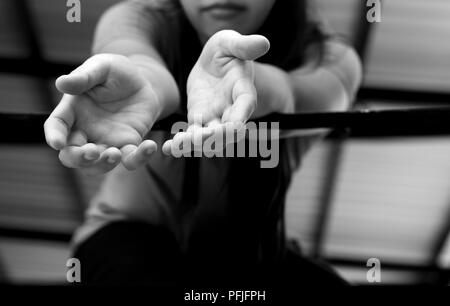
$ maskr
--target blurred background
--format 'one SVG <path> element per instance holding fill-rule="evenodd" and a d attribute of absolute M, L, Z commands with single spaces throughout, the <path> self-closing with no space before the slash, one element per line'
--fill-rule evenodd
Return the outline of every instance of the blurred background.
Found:
<path fill-rule="evenodd" d="M 307 255 L 327 260 L 351 283 L 368 285 L 366 261 L 370 258 L 379 258 L 382 269 L 382 284 L 449 284 L 450 278 L 450 137 L 427 137 L 407 138 L 326 140 L 312 149 L 294 179 L 289 195 L 286 215 L 289 236 L 297 241 Z M 382 109 L 450 105 L 450 2 L 446 0 L 383 0 L 382 22 L 370 24 L 366 21 L 366 0 L 311 0 L 320 15 L 336 31 L 349 38 L 363 58 L 365 69 L 364 83 L 355 108 Z M 61 166 L 56 153 L 43 145 L 0 145 L 0 283 L 64 284 L 71 233 L 80 223 L 88 201 L 101 180 L 89 178 Z M 66 22 L 66 0 L 1 0 L 0 5 L 0 112 L 20 112 L 50 111 L 61 98 L 54 88 L 52 75 L 80 63 L 88 57 L 94 27 L 102 12 L 118 0 L 82 0 L 82 23 Z"/>

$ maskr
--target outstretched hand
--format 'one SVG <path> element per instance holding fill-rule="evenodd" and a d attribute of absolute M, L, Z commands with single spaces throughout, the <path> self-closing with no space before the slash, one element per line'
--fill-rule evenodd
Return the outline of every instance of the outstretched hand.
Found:
<path fill-rule="evenodd" d="M 112 54 L 100 54 L 92 57 L 71 73 L 56 80 L 56 87 L 65 95 L 46 121 L 44 125 L 45 134 L 48 145 L 54 149 L 60 151 L 59 158 L 65 166 L 73 168 L 81 168 L 92 174 L 104 173 L 114 169 L 121 161 L 127 169 L 132 170 L 147 162 L 148 158 L 156 149 L 156 143 L 151 140 L 142 140 L 159 116 L 161 108 L 157 97 L 151 85 L 140 72 L 139 67 L 126 57 Z"/>
<path fill-rule="evenodd" d="M 233 133 L 242 128 L 255 110 L 257 105 L 257 94 L 254 83 L 253 61 L 267 53 L 270 47 L 269 41 L 265 37 L 258 35 L 245 36 L 231 30 L 225 30 L 217 33 L 211 37 L 204 47 L 203 51 L 196 64 L 193 68 L 188 79 L 187 87 L 188 101 L 188 120 L 189 128 L 184 132 L 177 133 L 172 140 L 166 141 L 163 146 L 163 153 L 176 156 L 178 152 L 185 150 L 182 146 L 187 143 L 194 144 L 215 133 L 224 134 Z"/>

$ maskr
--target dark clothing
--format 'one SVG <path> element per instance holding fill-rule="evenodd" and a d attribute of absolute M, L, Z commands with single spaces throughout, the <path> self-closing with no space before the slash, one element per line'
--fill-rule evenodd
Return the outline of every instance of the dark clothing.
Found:
<path fill-rule="evenodd" d="M 305 259 L 294 251 L 289 249 L 283 262 L 276 264 L 231 264 L 226 261 L 213 261 L 206 263 L 199 258 L 188 258 L 183 255 L 176 240 L 170 232 L 163 228 L 144 223 L 130 222 L 113 222 L 98 231 L 86 241 L 78 247 L 72 257 L 80 259 L 82 284 L 115 284 L 160 285 L 215 286 L 273 286 L 336 285 L 345 285 L 346 283 L 333 272 L 322 264 Z"/>

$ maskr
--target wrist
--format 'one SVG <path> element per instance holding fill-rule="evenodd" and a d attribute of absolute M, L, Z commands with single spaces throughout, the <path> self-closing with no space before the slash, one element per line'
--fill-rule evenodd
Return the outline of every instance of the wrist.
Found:
<path fill-rule="evenodd" d="M 175 112 L 180 106 L 180 97 L 178 87 L 176 81 L 164 65 L 147 56 L 141 55 L 134 55 L 129 57 L 138 68 L 139 72 L 142 74 L 146 81 L 147 85 L 153 94 L 154 99 L 151 99 L 154 105 L 155 119 L 158 120 L 162 119 Z"/>
<path fill-rule="evenodd" d="M 272 113 L 293 113 L 295 109 L 295 97 L 289 74 L 274 66 L 260 63 L 255 63 L 255 84 L 258 94 L 258 106 L 255 117 Z"/>

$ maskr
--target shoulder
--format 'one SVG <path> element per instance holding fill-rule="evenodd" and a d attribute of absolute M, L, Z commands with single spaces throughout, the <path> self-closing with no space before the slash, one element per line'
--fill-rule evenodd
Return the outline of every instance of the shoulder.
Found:
<path fill-rule="evenodd" d="M 130 0 L 117 3 L 104 12 L 99 21 L 95 32 L 93 50 L 99 49 L 104 45 L 114 40 L 125 38 L 138 40 L 144 42 L 149 42 L 154 44 L 168 31 L 173 18 L 170 18 L 170 11 L 156 4 L 159 2 L 155 0 Z"/>
<path fill-rule="evenodd" d="M 101 18 L 101 21 L 106 20 L 113 22 L 115 22 L 115 26 L 124 24 L 141 26 L 140 28 L 165 21 L 168 11 L 155 4 L 157 2 L 153 0 L 129 0 L 120 2 L 112 6 L 107 10 L 104 13 Z"/>

